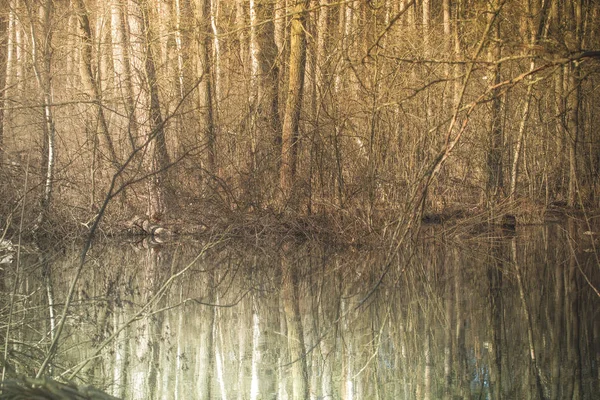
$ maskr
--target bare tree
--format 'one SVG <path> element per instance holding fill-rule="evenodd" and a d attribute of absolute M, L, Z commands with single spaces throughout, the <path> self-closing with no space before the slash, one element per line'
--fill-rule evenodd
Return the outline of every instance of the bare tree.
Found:
<path fill-rule="evenodd" d="M 304 87 L 304 75 L 306 60 L 306 43 L 305 30 L 306 12 L 310 2 L 306 0 L 298 0 L 291 9 L 292 15 L 290 26 L 290 49 L 289 58 L 288 81 L 282 136 L 280 179 L 280 188 L 285 202 L 289 200 L 293 190 L 297 164 L 299 132 L 299 125 Z"/>
<path fill-rule="evenodd" d="M 198 103 L 200 118 L 200 125 L 202 134 L 201 139 L 206 146 L 206 150 L 203 162 L 207 171 L 211 174 L 215 174 L 217 170 L 216 139 L 216 133 L 213 98 L 214 94 L 214 89 L 212 61 L 212 47 L 213 43 L 212 39 L 211 14 L 211 0 L 196 0 L 195 13 L 196 24 L 197 58 L 196 62 L 197 66 L 197 73 L 200 80 L 198 87 Z"/>

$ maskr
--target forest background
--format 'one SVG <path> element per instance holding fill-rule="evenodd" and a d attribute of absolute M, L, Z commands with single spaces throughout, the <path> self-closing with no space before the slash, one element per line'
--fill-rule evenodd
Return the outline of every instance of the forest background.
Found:
<path fill-rule="evenodd" d="M 290 220 L 316 216 L 341 228 L 348 221 L 361 229 L 379 228 L 403 215 L 515 214 L 524 219 L 541 217 L 550 206 L 598 208 L 600 197 L 599 65 L 600 3 L 594 0 L 347 0 L 53 0 L 1 0 L 0 13 L 0 227 L 49 232 L 87 227 L 102 216 L 115 225 L 143 213 L 151 220 L 204 226 L 274 215 Z"/>

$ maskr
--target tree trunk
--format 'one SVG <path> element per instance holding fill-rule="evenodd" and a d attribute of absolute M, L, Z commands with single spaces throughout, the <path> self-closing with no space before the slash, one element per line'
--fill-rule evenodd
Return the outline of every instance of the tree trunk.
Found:
<path fill-rule="evenodd" d="M 502 193 L 503 185 L 503 139 L 502 116 L 502 99 L 501 88 L 492 90 L 491 118 L 490 116 L 491 124 L 488 136 L 488 146 L 486 159 L 487 165 L 487 174 L 486 195 L 488 203 L 494 203 Z M 491 28 L 491 39 L 488 52 L 488 58 L 491 63 L 494 63 L 501 58 L 500 37 L 500 25 L 499 18 L 496 18 L 494 24 Z M 492 64 L 490 72 L 490 80 L 495 85 L 499 84 L 501 80 L 501 72 L 499 64 Z M 490 12 L 495 13 L 498 6 L 495 1 Z M 493 15 L 489 18 L 495 18 Z"/>
<path fill-rule="evenodd" d="M 92 70 L 92 36 L 88 14 L 83 0 L 74 0 L 73 2 L 79 23 L 81 35 L 80 74 L 83 87 L 93 103 L 99 123 L 101 136 L 104 140 L 106 148 L 109 154 L 109 159 L 115 170 L 118 170 L 120 165 L 109 130 L 108 123 L 105 116 L 103 107 L 101 103 L 100 89 L 97 82 L 94 78 Z"/>
<path fill-rule="evenodd" d="M 254 158 L 259 150 L 257 146 L 264 141 L 266 145 L 270 143 L 279 144 L 281 140 L 281 124 L 279 116 L 279 99 L 278 92 L 279 68 L 277 61 L 278 50 L 275 41 L 275 25 L 273 21 L 274 12 L 272 0 L 252 0 L 250 4 L 251 37 L 250 42 L 251 74 L 252 79 L 251 90 L 251 110 L 252 142 L 251 157 Z M 266 137 L 258 137 L 259 132 L 267 132 Z"/>
<path fill-rule="evenodd" d="M 308 0 L 298 0 L 292 10 L 293 15 L 290 26 L 290 48 L 287 95 L 282 135 L 281 164 L 280 171 L 280 189 L 282 193 L 284 205 L 289 200 L 292 194 L 296 172 L 297 162 L 299 131 L 299 124 L 303 94 L 306 56 L 306 44 L 305 29 L 306 11 L 309 4 Z"/>
<path fill-rule="evenodd" d="M 127 15 L 127 0 L 123 1 L 119 0 L 112 0 L 111 5 L 111 25 L 112 53 L 114 77 L 115 86 L 119 88 L 115 94 L 117 96 L 122 96 L 124 106 L 127 117 L 127 125 L 125 128 L 128 134 L 128 139 L 132 152 L 136 149 L 139 136 L 138 131 L 138 126 L 135 113 L 135 99 L 133 91 L 133 80 L 130 61 L 131 57 L 130 53 L 129 32 L 128 25 L 126 21 Z"/>
<path fill-rule="evenodd" d="M 217 170 L 216 141 L 213 99 L 214 89 L 212 61 L 211 16 L 211 0 L 196 0 L 195 14 L 196 22 L 197 58 L 197 70 L 199 82 L 198 89 L 198 96 L 200 115 L 200 130 L 202 133 L 201 141 L 206 145 L 206 153 L 202 160 L 203 166 L 210 175 L 216 174 Z"/>
<path fill-rule="evenodd" d="M 578 176 L 578 150 L 581 126 L 580 127 L 579 118 L 581 102 L 581 86 L 580 67 L 578 63 L 572 62 L 570 65 L 570 73 L 568 78 L 567 105 L 567 128 L 569 151 L 569 182 L 567 198 L 567 205 L 573 208 L 578 202 L 579 187 Z M 583 22 L 582 17 L 582 2 L 579 0 L 572 0 L 573 12 L 569 35 L 574 35 L 574 42 L 571 51 L 581 51 L 582 43 Z"/>
<path fill-rule="evenodd" d="M 52 73 L 51 69 L 52 45 L 52 36 L 51 22 L 53 7 L 52 0 L 46 0 L 39 6 L 39 27 L 33 14 L 37 10 L 28 9 L 30 23 L 32 62 L 37 85 L 42 97 L 44 123 L 43 127 L 44 137 L 44 153 L 42 157 L 42 169 L 44 178 L 43 191 L 40 204 L 41 208 L 36 220 L 35 231 L 45 222 L 51 203 L 53 188 L 54 171 L 56 151 L 54 118 L 52 107 Z"/>
<path fill-rule="evenodd" d="M 14 17 L 12 11 L 9 9 L 8 21 L 5 15 L 0 16 L 0 37 L 7 37 L 7 41 L 6 46 L 1 46 L 0 49 L 0 123 L 0 171 L 2 170 L 4 158 L 4 116 L 5 110 L 4 110 L 6 95 L 8 67 L 8 63 L 9 59 L 8 54 L 11 49 L 12 41 L 11 37 L 12 31 L 12 26 L 14 23 Z"/>
<path fill-rule="evenodd" d="M 153 55 L 150 44 L 151 32 L 148 17 L 147 5 L 144 1 L 129 0 L 129 18 L 130 35 L 129 42 L 131 46 L 131 70 L 137 72 L 132 78 L 135 97 L 139 103 L 136 107 L 135 117 L 141 134 L 142 145 L 146 147 L 144 154 L 144 164 L 145 172 L 149 175 L 147 181 L 147 192 L 148 200 L 147 213 L 150 218 L 158 221 L 167 210 L 166 195 L 163 183 L 164 171 L 170 162 L 166 147 L 163 122 L 161 114 Z"/>

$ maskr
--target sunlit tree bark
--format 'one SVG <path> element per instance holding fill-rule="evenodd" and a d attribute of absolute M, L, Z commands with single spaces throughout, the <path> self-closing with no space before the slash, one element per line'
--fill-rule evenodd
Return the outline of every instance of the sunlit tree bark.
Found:
<path fill-rule="evenodd" d="M 14 22 L 14 17 L 12 11 L 9 9 L 8 15 L 0 15 L 0 37 L 6 37 L 6 44 L 0 47 L 0 171 L 3 167 L 4 157 L 4 147 L 3 143 L 4 139 L 4 130 L 5 104 L 7 84 L 7 77 L 9 70 L 9 60 L 8 53 L 12 51 L 12 37 Z M 3 1 L 0 5 L 4 8 L 8 8 L 6 6 L 7 1 Z"/>
<path fill-rule="evenodd" d="M 204 145 L 203 165 L 207 172 L 213 175 L 217 173 L 216 134 L 215 120 L 213 99 L 214 95 L 214 82 L 213 77 L 214 71 L 212 65 L 212 56 L 213 48 L 211 20 L 211 0 L 195 0 L 195 8 L 197 57 L 196 61 L 197 69 L 197 76 L 200 81 L 198 87 L 198 102 L 200 122 L 201 141 Z"/>
<path fill-rule="evenodd" d="M 515 200 L 517 183 L 519 175 L 519 164 L 525 136 L 527 121 L 529 117 L 529 112 L 532 99 L 533 88 L 533 84 L 527 85 L 527 92 L 525 98 L 525 102 L 514 151 L 513 158 L 510 181 L 510 188 L 509 195 L 511 200 Z M 545 18 L 549 2 L 545 0 L 539 10 L 533 10 L 531 2 L 527 2 L 526 7 L 526 16 L 521 22 L 526 25 L 526 37 L 529 38 L 529 47 L 533 49 L 537 44 L 541 33 L 546 23 Z M 533 71 L 535 67 L 535 61 L 531 60 L 529 71 Z"/>
<path fill-rule="evenodd" d="M 263 141 L 267 144 L 272 143 L 279 143 L 281 139 L 281 125 L 279 115 L 279 98 L 278 93 L 279 67 L 276 61 L 278 53 L 277 46 L 275 42 L 275 31 L 273 2 L 268 0 L 251 0 L 250 5 L 250 55 L 252 83 L 251 88 L 252 92 L 250 101 L 252 117 L 252 139 L 251 156 L 253 163 L 258 150 L 257 146 Z M 264 131 L 266 135 L 259 135 Z"/>
<path fill-rule="evenodd" d="M 216 118 L 218 121 L 218 111 L 221 98 L 222 87 L 221 80 L 221 42 L 219 38 L 219 32 L 218 23 L 220 8 L 220 0 L 211 0 L 211 5 L 210 20 L 213 45 L 212 49 L 213 51 L 212 57 L 213 63 L 214 97 L 216 106 L 215 108 Z"/>
<path fill-rule="evenodd" d="M 490 114 L 490 120 L 491 124 L 489 129 L 486 162 L 487 174 L 486 193 L 488 202 L 492 203 L 502 195 L 503 185 L 503 130 L 502 125 L 503 101 L 500 88 L 492 89 L 492 97 Z M 499 1 L 497 0 L 490 4 L 489 14 L 494 21 L 490 31 L 491 35 L 488 53 L 488 59 L 492 64 L 489 74 L 489 79 L 492 85 L 498 85 L 501 80 L 501 66 L 498 62 L 502 56 L 500 44 L 501 31 L 500 30 L 500 21 L 495 14 L 499 12 Z"/>
<path fill-rule="evenodd" d="M 73 4 L 78 18 L 81 41 L 79 62 L 81 81 L 86 92 L 95 107 L 101 136 L 108 152 L 109 160 L 116 171 L 119 167 L 119 159 L 117 155 L 109 129 L 108 122 L 105 115 L 103 106 L 101 103 L 100 89 L 92 70 L 92 48 L 93 44 L 89 18 L 83 0 L 73 0 Z"/>
<path fill-rule="evenodd" d="M 167 210 L 166 195 L 163 181 L 165 169 L 170 163 L 165 140 L 163 123 L 158 92 L 153 52 L 150 41 L 151 29 L 148 19 L 147 3 L 136 0 L 128 0 L 128 18 L 130 33 L 129 41 L 131 48 L 131 70 L 137 72 L 132 76 L 134 93 L 138 103 L 135 112 L 135 116 L 141 137 L 140 143 L 145 147 L 144 156 L 144 163 L 145 171 L 149 175 L 146 186 L 148 199 L 147 208 L 147 213 L 151 218 L 160 219 Z"/>
<path fill-rule="evenodd" d="M 175 43 L 177 58 L 177 78 L 179 99 L 184 100 L 186 84 L 185 79 L 186 78 L 185 69 L 184 41 L 187 39 L 184 35 L 184 4 L 183 6 L 184 0 L 175 0 L 174 6 L 175 18 Z"/>
<path fill-rule="evenodd" d="M 304 87 L 304 75 L 306 59 L 306 45 L 305 28 L 306 12 L 310 3 L 306 0 L 297 0 L 292 9 L 292 19 L 290 23 L 290 45 L 288 79 L 288 83 L 284 119 L 282 133 L 281 163 L 280 172 L 280 189 L 282 193 L 284 202 L 288 201 L 292 193 L 296 173 L 299 135 L 299 125 Z"/>
<path fill-rule="evenodd" d="M 44 0 L 37 9 L 34 4 L 28 4 L 32 64 L 38 89 L 40 93 L 43 106 L 43 113 L 44 151 L 42 155 L 42 174 L 44 178 L 43 191 L 40 204 L 41 208 L 36 221 L 35 231 L 45 222 L 51 205 L 53 186 L 56 151 L 56 137 L 54 115 L 52 105 L 53 101 L 52 64 L 52 44 L 53 32 L 52 28 L 53 4 L 51 0 Z"/>

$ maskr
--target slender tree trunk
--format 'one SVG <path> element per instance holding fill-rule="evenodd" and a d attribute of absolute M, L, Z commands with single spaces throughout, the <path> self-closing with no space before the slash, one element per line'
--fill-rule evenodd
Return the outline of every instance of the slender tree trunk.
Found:
<path fill-rule="evenodd" d="M 528 341 L 528 350 L 531 368 L 534 375 L 535 387 L 537 393 L 540 399 L 545 400 L 546 398 L 544 394 L 545 392 L 543 385 L 541 373 L 541 369 L 539 365 L 538 354 L 536 347 L 535 338 L 533 330 L 533 321 L 527 301 L 525 287 L 521 270 L 519 263 L 516 238 L 511 240 L 511 245 L 512 261 L 514 265 L 517 281 L 519 293 L 526 325 Z"/>
<path fill-rule="evenodd" d="M 282 136 L 281 162 L 280 173 L 280 186 L 284 203 L 288 201 L 292 193 L 296 173 L 299 135 L 299 125 L 304 85 L 304 75 L 306 59 L 306 43 L 305 30 L 306 11 L 310 2 L 306 0 L 297 0 L 292 10 L 293 17 L 290 24 L 290 48 L 288 78 L 288 85 Z"/>
<path fill-rule="evenodd" d="M 490 116 L 491 124 L 488 136 L 488 146 L 486 159 L 487 167 L 487 180 L 486 189 L 487 201 L 491 203 L 495 202 L 502 193 L 503 183 L 503 139 L 502 116 L 502 96 L 500 88 L 492 90 L 491 118 Z M 495 22 L 491 29 L 491 42 L 489 46 L 488 57 L 489 61 L 493 63 L 500 59 L 501 55 L 500 40 L 500 24 L 499 19 L 492 15 L 490 18 L 495 18 Z M 490 78 L 495 86 L 501 81 L 501 72 L 499 64 L 492 64 L 493 66 L 490 71 Z M 497 12 L 498 5 L 496 0 L 491 7 L 490 13 Z"/>
<path fill-rule="evenodd" d="M 272 0 L 251 0 L 250 5 L 250 20 L 251 24 L 250 41 L 251 74 L 252 80 L 252 94 L 250 99 L 252 110 L 252 131 L 253 139 L 252 154 L 255 155 L 257 151 L 257 145 L 263 140 L 269 143 L 279 144 L 281 140 L 281 124 L 279 116 L 279 99 L 278 92 L 279 68 L 277 61 L 278 50 L 275 41 L 275 26 L 273 20 L 274 13 Z M 259 132 L 267 132 L 266 138 L 258 137 Z"/>
<path fill-rule="evenodd" d="M 578 202 L 578 193 L 579 189 L 578 174 L 578 150 L 581 133 L 580 118 L 581 96 L 581 86 L 580 67 L 578 63 L 572 62 L 570 65 L 570 73 L 568 77 L 567 108 L 567 129 L 569 149 L 569 182 L 567 198 L 567 206 L 574 207 Z M 581 0 L 572 0 L 572 13 L 573 21 L 570 25 L 572 35 L 574 30 L 574 48 L 569 50 L 581 51 L 582 47 L 583 21 Z"/>
<path fill-rule="evenodd" d="M 92 68 L 92 37 L 88 13 L 85 7 L 83 0 L 73 0 L 73 2 L 79 23 L 81 34 L 80 73 L 82 83 L 84 88 L 94 105 L 100 129 L 100 133 L 109 154 L 109 159 L 115 170 L 118 170 L 120 165 L 109 130 L 108 123 L 104 113 L 104 109 L 101 103 L 100 89 L 98 84 L 93 75 Z"/>
<path fill-rule="evenodd" d="M 147 187 L 148 203 L 147 212 L 148 216 L 156 220 L 161 218 L 167 211 L 166 196 L 164 184 L 164 171 L 170 162 L 166 147 L 163 123 L 158 95 L 157 81 L 152 48 L 151 47 L 151 31 L 148 19 L 147 3 L 142 0 L 129 0 L 129 18 L 131 53 L 131 70 L 137 72 L 134 78 L 135 95 L 139 103 L 136 109 L 135 117 L 142 136 L 142 142 L 146 147 L 144 154 L 144 165 L 146 173 L 150 175 L 147 180 Z"/>
<path fill-rule="evenodd" d="M 214 94 L 215 110 L 214 108 L 215 115 L 215 119 L 218 120 L 218 105 L 220 104 L 221 96 L 221 61 L 221 47 L 217 23 L 219 16 L 219 0 L 211 0 L 211 10 L 210 14 L 211 32 L 213 36 L 212 53 L 213 68 Z"/>
<path fill-rule="evenodd" d="M 127 136 L 131 151 L 137 149 L 139 137 L 135 108 L 135 99 L 133 89 L 133 83 L 130 58 L 129 27 L 127 23 L 127 0 L 112 0 L 111 5 L 111 26 L 112 52 L 114 79 L 117 92 L 115 94 L 123 99 L 124 106 L 127 117 L 126 126 Z"/>
<path fill-rule="evenodd" d="M 41 199 L 41 208 L 37 218 L 34 230 L 38 229 L 45 221 L 50 208 L 53 189 L 54 172 L 56 152 L 54 116 L 52 106 L 52 73 L 51 69 L 52 53 L 52 28 L 51 28 L 53 5 L 51 0 L 44 0 L 38 10 L 28 9 L 30 23 L 32 62 L 37 85 L 42 97 L 44 123 L 43 127 L 44 135 L 44 153 L 42 159 L 43 163 L 42 167 L 44 179 L 43 192 Z M 39 27 L 34 16 L 35 11 L 39 12 Z"/>
<path fill-rule="evenodd" d="M 175 0 L 175 43 L 177 58 L 177 75 L 179 100 L 184 100 L 186 84 L 185 79 L 185 70 L 184 63 L 185 65 L 184 44 L 183 19 L 184 19 L 183 12 L 183 7 L 182 2 L 185 0 Z"/>
<path fill-rule="evenodd" d="M 217 173 L 216 136 L 213 101 L 214 89 L 212 61 L 212 37 L 211 19 L 210 15 L 211 11 L 211 0 L 196 0 L 195 14 L 196 22 L 197 58 L 197 70 L 199 82 L 198 89 L 198 96 L 200 115 L 200 130 L 202 133 L 201 141 L 206 145 L 206 151 L 202 161 L 204 166 L 209 174 L 213 175 Z"/>
<path fill-rule="evenodd" d="M 12 31 L 12 24 L 14 24 L 14 19 L 11 23 L 11 18 L 14 18 L 10 9 L 9 14 L 0 16 L 0 37 L 7 37 L 7 41 L 6 46 L 1 46 L 0 49 L 0 171 L 2 170 L 4 162 L 4 128 L 5 104 L 7 84 L 7 75 L 9 71 L 8 64 L 9 59 L 8 54 L 11 49 L 12 41 L 11 37 Z"/>

